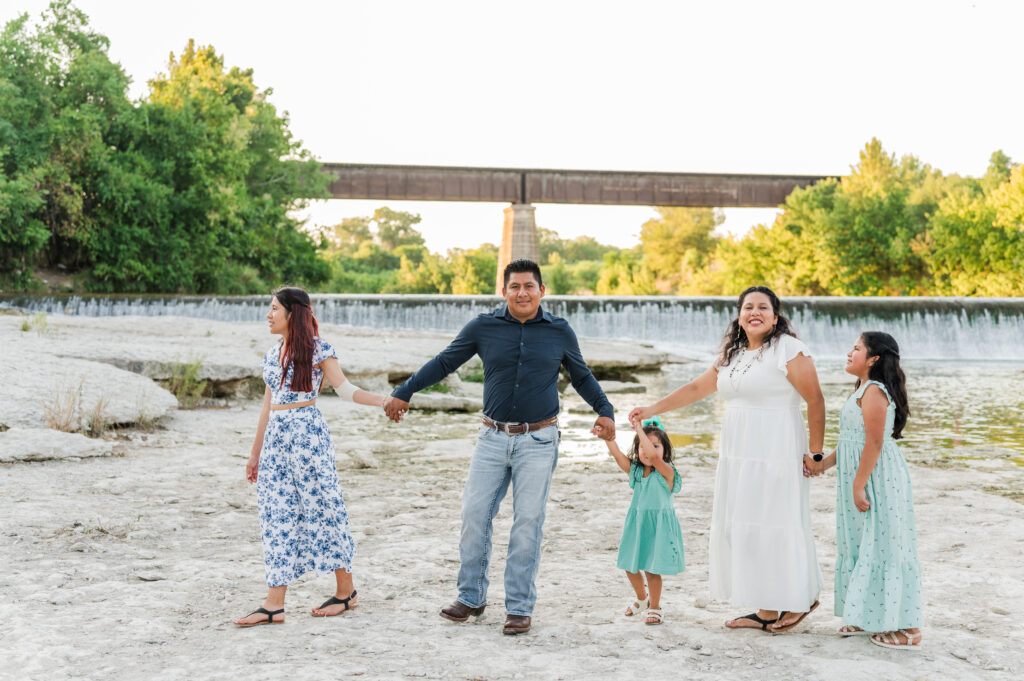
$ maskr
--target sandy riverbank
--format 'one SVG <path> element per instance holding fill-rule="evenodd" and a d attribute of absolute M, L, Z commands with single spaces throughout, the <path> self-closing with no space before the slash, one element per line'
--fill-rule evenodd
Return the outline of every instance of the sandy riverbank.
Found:
<path fill-rule="evenodd" d="M 457 566 L 458 498 L 471 447 L 472 416 L 414 414 L 400 427 L 336 401 L 325 406 L 338 444 L 340 469 L 359 551 L 356 577 L 362 606 L 349 616 L 324 620 L 304 614 L 331 591 L 331 578 L 307 576 L 291 589 L 287 624 L 239 631 L 228 621 L 256 606 L 264 593 L 254 490 L 241 479 L 257 408 L 253 402 L 235 408 L 172 413 L 161 431 L 131 434 L 124 457 L 14 464 L 0 467 L 0 496 L 4 499 L 0 644 L 6 652 L 0 677 L 15 679 L 91 679 L 368 678 L 528 679 L 619 678 L 634 674 L 650 678 L 878 679 L 1011 679 L 1024 668 L 1024 632 L 1014 616 L 1024 605 L 1024 505 L 983 492 L 985 472 L 914 468 L 928 626 L 923 650 L 910 654 L 882 650 L 861 639 L 838 639 L 830 590 L 822 595 L 822 607 L 796 632 L 778 636 L 724 630 L 721 621 L 743 609 L 707 601 L 706 559 L 713 467 L 680 462 L 685 491 L 678 501 L 690 570 L 666 581 L 666 625 L 649 628 L 618 616 L 630 593 L 614 564 L 616 544 L 629 490 L 611 463 L 559 463 L 549 508 L 534 632 L 515 638 L 501 636 L 503 560 L 510 518 L 508 501 L 499 515 L 488 617 L 478 624 L 453 625 L 436 616 L 438 608 L 452 599 Z M 834 558 L 831 480 L 813 488 L 815 528 L 828 590 Z M 365 438 L 391 443 L 378 449 L 379 468 L 360 468 L 343 452 Z"/>

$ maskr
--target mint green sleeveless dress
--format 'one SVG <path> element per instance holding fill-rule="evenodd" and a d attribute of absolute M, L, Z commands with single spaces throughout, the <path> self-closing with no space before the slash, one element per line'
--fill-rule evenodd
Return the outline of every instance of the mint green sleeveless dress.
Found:
<path fill-rule="evenodd" d="M 834 584 L 835 612 L 845 623 L 872 632 L 922 627 L 921 571 L 918 557 L 912 493 L 908 467 L 892 435 L 895 416 L 895 407 L 884 385 L 876 381 L 868 381 L 852 394 L 840 411 L 840 433 L 837 449 L 837 558 Z M 878 386 L 889 400 L 886 413 L 885 434 L 880 455 L 865 487 L 870 506 L 867 512 L 858 511 L 853 500 L 853 486 L 865 441 L 863 414 L 857 401 L 871 384 Z"/>
<path fill-rule="evenodd" d="M 644 478 L 644 466 L 635 464 L 631 466 L 629 483 L 634 492 L 624 525 L 618 554 L 617 567 L 630 572 L 644 571 L 660 575 L 671 575 L 681 573 L 685 568 L 682 534 L 671 496 L 681 490 L 681 477 L 673 465 L 674 472 L 672 490 L 665 479 L 656 469 Z"/>

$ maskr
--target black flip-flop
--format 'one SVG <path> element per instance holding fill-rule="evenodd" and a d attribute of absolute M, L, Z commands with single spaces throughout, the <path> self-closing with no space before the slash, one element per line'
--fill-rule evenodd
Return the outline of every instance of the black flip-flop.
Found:
<path fill-rule="evenodd" d="M 778 621 L 778 619 L 766 620 L 758 616 L 757 613 L 752 613 L 748 615 L 735 618 L 730 621 L 735 621 L 744 619 L 748 619 L 754 621 L 759 624 L 762 631 L 767 631 L 767 626 Z M 753 627 L 726 627 L 732 629 L 753 629 Z"/>
<path fill-rule="evenodd" d="M 318 615 L 314 613 L 313 616 L 318 617 L 323 617 L 336 616 L 353 609 L 357 606 L 350 606 L 349 602 L 357 596 L 357 591 L 353 590 L 349 597 L 343 599 L 339 599 L 333 596 L 323 603 L 318 609 L 322 610 L 327 607 L 337 604 L 341 604 L 345 606 L 344 609 L 333 615 Z"/>
<path fill-rule="evenodd" d="M 269 611 L 262 607 L 245 616 L 247 617 L 257 613 L 266 615 L 267 619 L 249 623 L 241 623 L 235 622 L 236 626 L 241 627 L 250 627 L 268 624 L 284 624 L 284 619 L 276 621 L 272 618 L 278 614 L 282 614 L 286 611 L 282 608 L 274 611 Z"/>

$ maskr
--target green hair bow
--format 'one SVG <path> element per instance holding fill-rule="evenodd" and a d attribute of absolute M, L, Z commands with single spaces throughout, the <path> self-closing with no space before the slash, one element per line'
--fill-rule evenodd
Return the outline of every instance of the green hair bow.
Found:
<path fill-rule="evenodd" d="M 642 421 L 641 424 L 642 427 L 646 427 L 649 425 L 653 425 L 658 428 L 664 431 L 665 428 L 660 418 L 657 415 L 653 417 Z"/>

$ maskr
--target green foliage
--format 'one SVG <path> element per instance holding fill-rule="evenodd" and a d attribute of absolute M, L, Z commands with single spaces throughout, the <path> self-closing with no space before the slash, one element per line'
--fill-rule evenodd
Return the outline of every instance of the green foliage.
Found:
<path fill-rule="evenodd" d="M 191 358 L 186 362 L 171 363 L 167 366 L 170 376 L 167 381 L 166 387 L 178 400 L 180 408 L 187 409 L 192 409 L 197 406 L 207 386 L 207 382 L 199 378 L 199 370 L 202 364 L 203 357 Z"/>
<path fill-rule="evenodd" d="M 316 282 L 328 279 L 330 266 L 318 256 L 319 246 L 288 213 L 309 199 L 325 197 L 330 179 L 291 136 L 287 120 L 266 100 L 271 91 L 256 88 L 251 70 L 228 68 L 212 47 L 196 47 L 191 41 L 180 56 L 171 58 L 167 73 L 150 82 L 150 97 L 134 104 L 127 99 L 128 76 L 107 57 L 108 40 L 88 27 L 87 17 L 67 0 L 55 0 L 33 30 L 26 14 L 8 23 L 0 37 L 0 279 L 18 289 L 31 287 L 33 265 L 61 263 L 93 291 L 239 292 L 287 281 Z"/>
<path fill-rule="evenodd" d="M 724 221 L 724 215 L 719 211 L 707 208 L 659 207 L 655 209 L 659 216 L 644 223 L 640 234 L 645 269 L 655 281 L 656 290 L 662 292 L 676 291 L 689 284 L 705 265 L 719 238 L 713 231 Z"/>
<path fill-rule="evenodd" d="M 726 238 L 718 243 L 704 271 L 695 276 L 696 292 L 732 295 L 753 283 L 765 283 L 783 295 L 1018 295 L 1024 282 L 1024 249 L 1021 211 L 1013 209 L 1014 198 L 1024 185 L 1019 168 L 1002 152 L 993 153 L 987 174 L 979 180 L 943 175 L 910 155 L 899 159 L 885 153 L 878 139 L 867 143 L 850 175 L 792 191 L 785 203 L 783 212 L 771 226 L 756 226 L 740 239 Z"/>
<path fill-rule="evenodd" d="M 450 249 L 446 256 L 430 253 L 421 234 L 414 226 L 420 222 L 420 216 L 384 207 L 377 209 L 372 217 L 351 217 L 326 230 L 332 273 L 331 279 L 324 288 L 330 292 L 353 293 L 452 293 L 460 294 L 493 293 L 496 276 L 498 248 L 492 244 L 484 244 L 474 249 Z"/>

